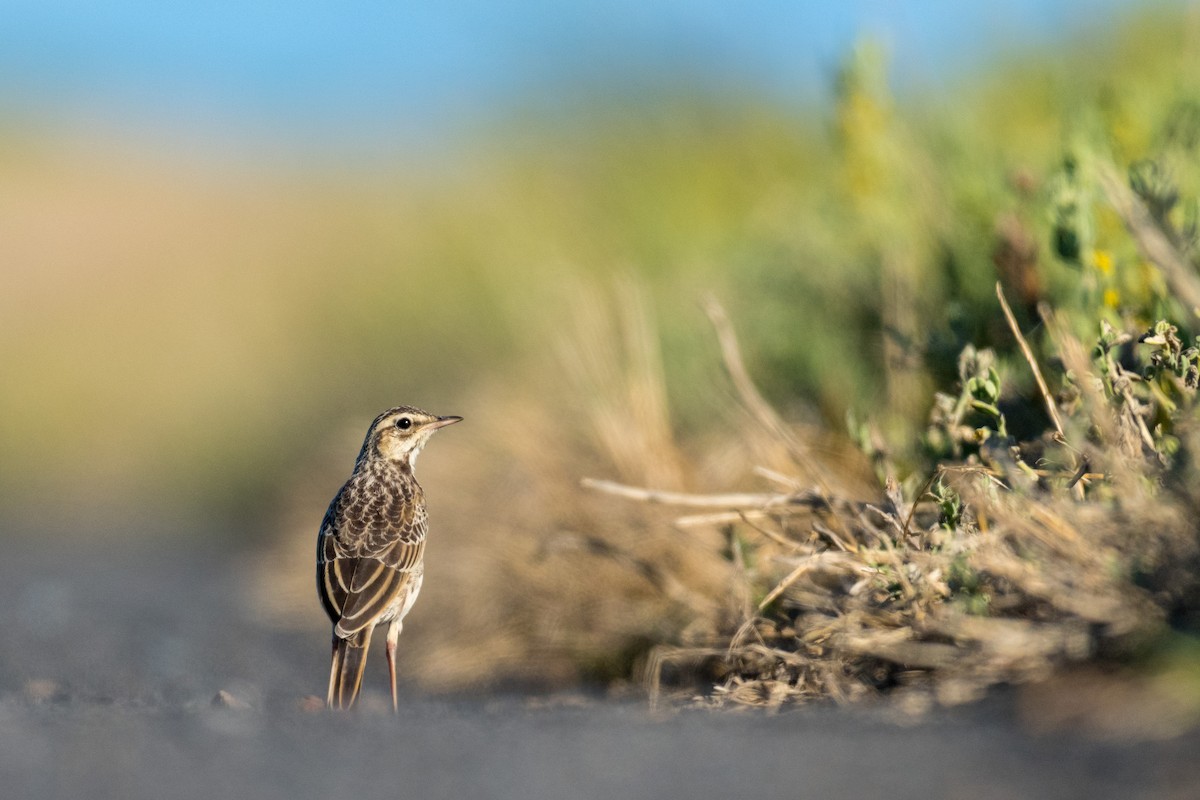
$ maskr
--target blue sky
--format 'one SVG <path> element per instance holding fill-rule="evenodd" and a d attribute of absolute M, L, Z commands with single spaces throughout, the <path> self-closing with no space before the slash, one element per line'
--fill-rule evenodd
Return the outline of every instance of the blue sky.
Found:
<path fill-rule="evenodd" d="M 665 75 L 686 76 L 699 84 L 757 93 L 791 104 L 824 97 L 834 68 L 856 37 L 869 33 L 887 42 L 898 82 L 928 86 L 1017 47 L 1045 42 L 1113 16 L 1133 0 L 1010 0 L 1006 2 L 953 2 L 949 0 L 826 2 L 667 0 L 580 2 L 451 0 L 446 2 L 216 0 L 209 2 L 0 0 L 0 112 L 11 118 L 123 128 L 217 130 L 232 136 L 253 134 L 315 140 L 337 147 L 388 135 L 438 139 L 457 126 L 502 115 L 516 103 L 536 104 L 577 83 L 600 87 L 612 79 L 626 86 Z"/>

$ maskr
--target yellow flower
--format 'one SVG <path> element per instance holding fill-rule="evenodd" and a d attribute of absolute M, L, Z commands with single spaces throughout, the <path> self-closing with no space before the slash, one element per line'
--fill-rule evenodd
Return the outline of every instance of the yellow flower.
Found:
<path fill-rule="evenodd" d="M 1114 263 L 1112 255 L 1109 251 L 1098 249 L 1093 251 L 1092 258 L 1093 264 L 1098 271 L 1102 274 L 1107 275 L 1112 272 Z"/>
<path fill-rule="evenodd" d="M 1116 289 L 1109 288 L 1104 291 L 1103 298 L 1103 302 L 1105 306 L 1115 309 L 1118 307 L 1120 299 L 1119 294 Z"/>

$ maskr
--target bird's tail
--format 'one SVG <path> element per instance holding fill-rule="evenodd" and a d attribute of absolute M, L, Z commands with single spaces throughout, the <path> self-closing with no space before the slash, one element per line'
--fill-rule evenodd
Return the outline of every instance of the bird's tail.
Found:
<path fill-rule="evenodd" d="M 352 633 L 348 638 L 341 638 L 335 634 L 333 640 L 333 650 L 330 679 L 326 706 L 333 709 L 344 710 L 352 707 L 358 695 L 363 677 L 370 640 L 371 628 Z"/>

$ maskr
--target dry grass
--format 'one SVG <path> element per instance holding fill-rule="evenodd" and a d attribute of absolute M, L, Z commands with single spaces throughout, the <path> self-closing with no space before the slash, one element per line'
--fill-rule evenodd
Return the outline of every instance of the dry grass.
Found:
<path fill-rule="evenodd" d="M 976 698 L 991 685 L 1044 679 L 1070 662 L 1132 654 L 1165 634 L 1169 613 L 1195 608 L 1200 595 L 1200 547 L 1191 492 L 1195 476 L 1177 454 L 1173 475 L 1161 469 L 1167 458 L 1147 431 L 1146 420 L 1156 417 L 1155 403 L 1136 401 L 1128 383 L 1137 376 L 1108 360 L 1092 365 L 1079 341 L 1054 324 L 1062 360 L 1074 370 L 1075 385 L 1087 387 L 1063 423 L 1027 345 L 1022 344 L 1050 408 L 1055 429 L 1040 443 L 1043 461 L 1063 467 L 1031 469 L 1015 446 L 983 449 L 960 464 L 942 464 L 910 501 L 891 480 L 869 503 L 829 493 L 824 480 L 791 482 L 780 492 L 690 497 L 591 480 L 589 488 L 644 502 L 722 509 L 704 520 L 748 540 L 734 559 L 745 596 L 754 598 L 718 636 L 697 646 L 661 645 L 652 652 L 644 676 L 654 700 L 666 684 L 686 679 L 684 697 L 699 692 L 711 702 L 769 706 L 815 698 L 853 700 L 889 690 L 922 706 L 933 698 L 947 704 Z M 777 432 L 781 423 L 747 382 L 722 315 L 715 313 L 733 378 L 763 431 Z M 1179 429 L 1181 453 L 1195 453 L 1196 429 L 1188 424 Z M 796 476 L 812 466 L 805 451 L 791 446 Z M 676 525 L 694 526 L 692 515 L 677 518 Z M 963 427 L 963 436 L 976 439 L 979 432 Z M 1102 367 L 1122 373 L 1118 376 L 1097 374 Z"/>

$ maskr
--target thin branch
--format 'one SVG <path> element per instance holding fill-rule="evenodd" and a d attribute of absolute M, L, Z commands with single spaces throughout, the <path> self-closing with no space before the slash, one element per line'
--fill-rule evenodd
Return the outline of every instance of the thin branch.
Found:
<path fill-rule="evenodd" d="M 738 628 L 731 639 L 727 647 L 727 655 L 733 655 L 734 651 L 744 647 L 743 643 L 747 635 L 753 631 L 760 644 L 764 644 L 762 637 L 757 628 L 757 623 L 760 618 L 748 612 L 745 620 Z"/>
<path fill-rule="evenodd" d="M 856 549 L 849 545 L 830 528 L 814 520 L 813 525 L 813 530 L 828 539 L 843 552 L 852 552 Z"/>
<path fill-rule="evenodd" d="M 744 404 L 754 418 L 772 435 L 784 443 L 793 458 L 828 495 L 832 494 L 824 482 L 819 467 L 814 464 L 811 454 L 805 445 L 783 421 L 761 395 L 747 371 L 744 364 L 735 332 L 725 310 L 715 298 L 710 295 L 703 299 L 704 308 L 715 330 L 727 370 L 734 385 Z"/>
<path fill-rule="evenodd" d="M 771 540 L 783 546 L 793 549 L 801 549 L 803 545 L 797 542 L 789 540 L 777 533 L 766 528 L 757 525 L 751 521 L 750 516 L 745 512 L 740 510 L 736 512 L 744 524 Z"/>
<path fill-rule="evenodd" d="M 790 476 L 764 466 L 755 466 L 752 471 L 756 474 L 784 487 L 790 491 L 795 491 L 801 488 L 801 484 L 794 478 Z"/>
<path fill-rule="evenodd" d="M 804 508 L 813 510 L 831 508 L 831 503 L 825 496 L 815 491 L 788 493 L 734 493 L 698 494 L 635 487 L 607 480 L 584 478 L 581 482 L 582 487 L 626 498 L 656 504 L 701 508 L 766 510 L 771 509 Z"/>
<path fill-rule="evenodd" d="M 769 592 L 763 599 L 758 606 L 758 610 L 761 611 L 765 609 L 807 571 L 813 567 L 811 556 L 810 558 L 801 563 Z"/>
<path fill-rule="evenodd" d="M 833 493 L 825 478 L 820 465 L 815 463 L 807 446 L 783 421 L 757 390 L 744 365 L 735 333 L 727 314 L 715 297 L 709 295 L 704 298 L 704 307 L 715 329 L 727 369 L 734 384 L 744 403 L 750 412 L 766 430 L 784 444 L 798 466 L 805 471 L 827 498 L 833 498 Z M 833 522 L 848 536 L 848 526 L 837 511 L 831 506 Z"/>
<path fill-rule="evenodd" d="M 1006 320 L 1026 360 L 1030 367 L 1043 398 L 1047 412 L 1054 425 L 1060 443 L 1067 444 L 1064 430 L 1055 403 L 1032 351 L 1021 331 L 1004 294 L 1001 283 L 997 281 L 996 286 L 996 293 Z"/>
<path fill-rule="evenodd" d="M 901 532 L 903 537 L 907 537 L 910 532 L 913 519 L 915 515 L 918 504 L 930 491 L 934 483 L 942 473 L 942 468 L 939 466 L 930 476 L 915 497 L 913 502 L 910 507 L 903 524 Z"/>
<path fill-rule="evenodd" d="M 750 509 L 740 509 L 732 511 L 724 511 L 686 515 L 675 518 L 672 524 L 679 528 L 687 528 L 703 526 L 715 526 L 746 521 L 752 518 L 758 519 L 767 518 L 767 513 L 760 510 Z"/>
<path fill-rule="evenodd" d="M 661 694 L 662 672 L 665 664 L 688 660 L 698 661 L 708 658 L 725 658 L 728 654 L 727 649 L 705 648 L 687 648 L 656 645 L 649 653 L 643 674 L 643 680 L 648 696 L 651 711 L 657 711 Z"/>
<path fill-rule="evenodd" d="M 626 498 L 650 503 L 703 508 L 715 508 L 732 509 L 741 507 L 754 509 L 787 503 L 791 499 L 788 495 L 761 493 L 734 493 L 701 495 L 682 492 L 654 490 L 630 486 L 613 481 L 585 478 L 580 482 L 583 487 Z"/>

